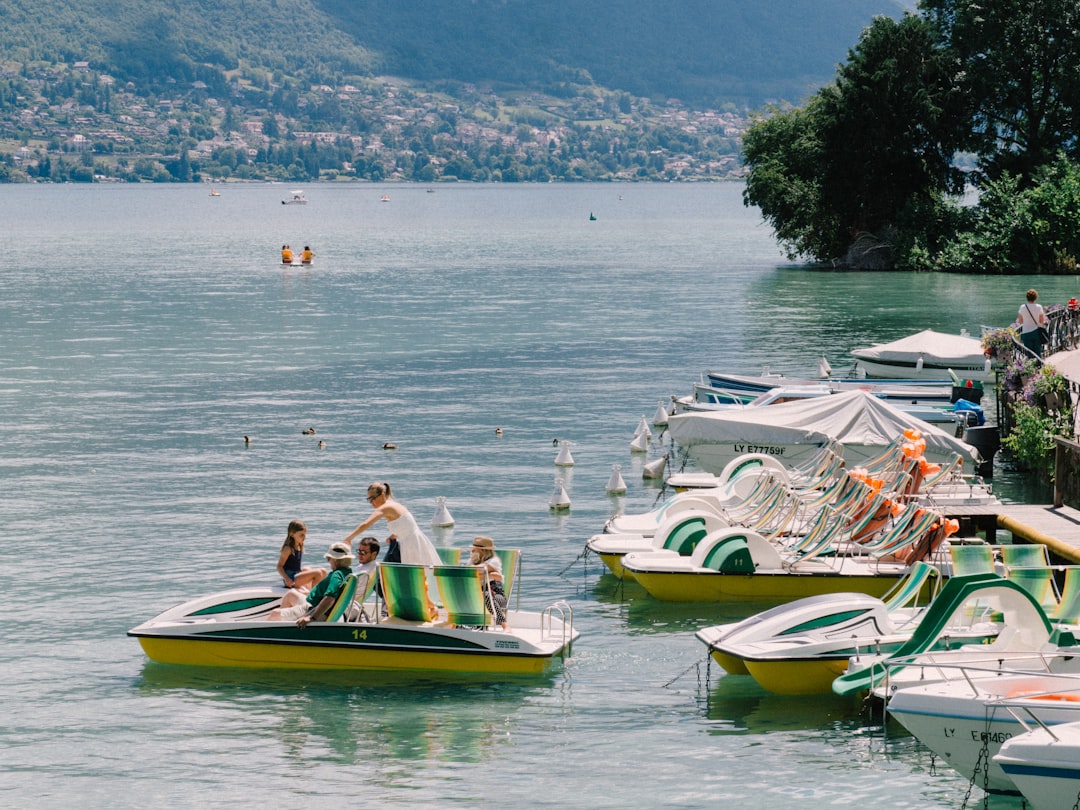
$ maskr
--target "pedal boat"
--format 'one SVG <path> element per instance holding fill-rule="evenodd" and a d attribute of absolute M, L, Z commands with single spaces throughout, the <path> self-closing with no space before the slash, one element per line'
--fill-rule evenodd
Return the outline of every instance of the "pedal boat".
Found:
<path fill-rule="evenodd" d="M 345 621 L 354 593 L 339 601 L 325 621 L 312 622 L 302 630 L 292 621 L 268 621 L 267 616 L 281 601 L 284 591 L 279 587 L 247 587 L 206 595 L 172 608 L 129 631 L 128 635 L 137 638 L 148 657 L 160 663 L 202 666 L 323 670 L 416 670 L 438 672 L 504 674 L 540 674 L 550 669 L 555 659 L 568 657 L 578 633 L 573 627 L 572 609 L 566 602 L 553 603 L 540 612 L 507 610 L 508 631 L 493 626 L 481 603 L 478 613 L 460 610 L 461 587 L 453 605 L 446 597 L 438 616 L 426 617 L 426 598 L 403 598 L 399 592 L 387 600 L 389 616 L 381 616 L 382 605 L 369 602 L 359 621 Z M 433 566 L 442 593 L 442 578 L 451 577 L 471 588 L 479 569 L 469 566 Z M 391 583 L 385 569 L 412 569 L 413 582 L 424 583 L 423 566 L 382 565 L 384 592 Z M 401 589 L 400 577 L 390 587 Z"/>
<path fill-rule="evenodd" d="M 849 668 L 851 660 L 875 657 L 883 661 L 921 632 L 926 649 L 941 650 L 992 643 L 1003 626 L 985 610 L 975 610 L 975 602 L 988 592 L 969 592 L 961 603 L 925 603 L 932 577 L 940 580 L 940 573 L 928 563 L 918 562 L 896 590 L 884 600 L 857 593 L 828 594 L 804 599 L 764 611 L 737 623 L 704 628 L 695 635 L 707 646 L 713 659 L 731 674 L 749 674 L 766 690 L 780 694 L 831 694 L 834 680 Z"/>

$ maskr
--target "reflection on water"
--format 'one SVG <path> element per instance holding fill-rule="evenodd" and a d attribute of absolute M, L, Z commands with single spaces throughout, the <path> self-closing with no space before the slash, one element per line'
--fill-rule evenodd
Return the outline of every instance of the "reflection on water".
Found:
<path fill-rule="evenodd" d="M 699 696 L 705 716 L 711 723 L 709 730 L 712 734 L 764 733 L 775 731 L 818 730 L 867 730 L 869 717 L 861 699 L 848 696 L 820 695 L 808 696 L 772 694 L 760 687 L 753 678 L 747 675 L 729 675 L 711 660 L 704 687 Z"/>
<path fill-rule="evenodd" d="M 381 780 L 412 777 L 408 763 L 423 761 L 458 763 L 484 763 L 512 730 L 519 707 L 538 695 L 551 698 L 554 676 L 513 680 L 457 675 L 439 676 L 437 680 L 415 672 L 293 672 L 289 671 L 180 667 L 148 662 L 135 686 L 142 697 L 178 700 L 194 713 L 212 706 L 219 712 L 229 713 L 242 706 L 244 723 L 260 730 L 260 737 L 277 739 L 283 756 L 300 764 L 321 750 L 320 756 L 350 765 L 368 762 L 400 763 L 393 768 L 381 767 Z"/>

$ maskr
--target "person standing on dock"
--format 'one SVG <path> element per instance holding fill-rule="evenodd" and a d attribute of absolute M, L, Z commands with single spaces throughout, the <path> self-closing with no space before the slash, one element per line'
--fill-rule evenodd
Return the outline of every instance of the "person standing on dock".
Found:
<path fill-rule="evenodd" d="M 1026 301 L 1018 310 L 1021 333 L 1021 340 L 1024 346 L 1037 356 L 1042 356 L 1044 342 L 1043 333 L 1040 327 L 1045 328 L 1047 320 L 1043 307 L 1036 302 L 1038 295 L 1037 290 L 1029 289 L 1026 294 Z"/>

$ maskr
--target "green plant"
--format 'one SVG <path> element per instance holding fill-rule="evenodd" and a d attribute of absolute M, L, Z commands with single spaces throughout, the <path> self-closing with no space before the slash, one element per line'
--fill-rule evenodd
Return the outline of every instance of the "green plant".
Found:
<path fill-rule="evenodd" d="M 1049 394 L 1055 395 L 1061 401 L 1068 403 L 1068 380 L 1050 365 L 1043 365 L 1034 377 L 1032 383 L 1033 393 L 1037 396 L 1045 397 Z"/>
<path fill-rule="evenodd" d="M 1071 437 L 1071 413 L 1067 411 L 1056 413 L 1048 413 L 1034 405 L 1020 399 L 1012 405 L 1013 425 L 1012 431 L 1002 439 L 1002 445 L 1011 452 L 1018 463 L 1027 469 L 1039 473 L 1049 480 L 1053 480 L 1054 452 L 1054 436 Z"/>

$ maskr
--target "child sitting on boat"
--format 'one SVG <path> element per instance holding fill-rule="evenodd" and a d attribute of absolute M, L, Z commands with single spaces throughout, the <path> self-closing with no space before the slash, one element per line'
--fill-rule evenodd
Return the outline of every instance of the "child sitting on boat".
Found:
<path fill-rule="evenodd" d="M 290 589 L 282 599 L 281 606 L 271 611 L 267 618 L 271 621 L 290 621 L 295 620 L 298 627 L 302 628 L 315 619 L 323 617 L 333 606 L 352 572 L 351 567 L 354 558 L 349 544 L 339 542 L 332 545 L 325 556 L 332 566 L 328 576 L 319 581 L 306 596 L 299 590 Z"/>
<path fill-rule="evenodd" d="M 302 558 L 307 531 L 305 523 L 294 519 L 288 525 L 286 538 L 280 551 L 277 571 L 286 587 L 306 592 L 326 576 L 327 572 L 321 568 L 302 567 Z"/>

